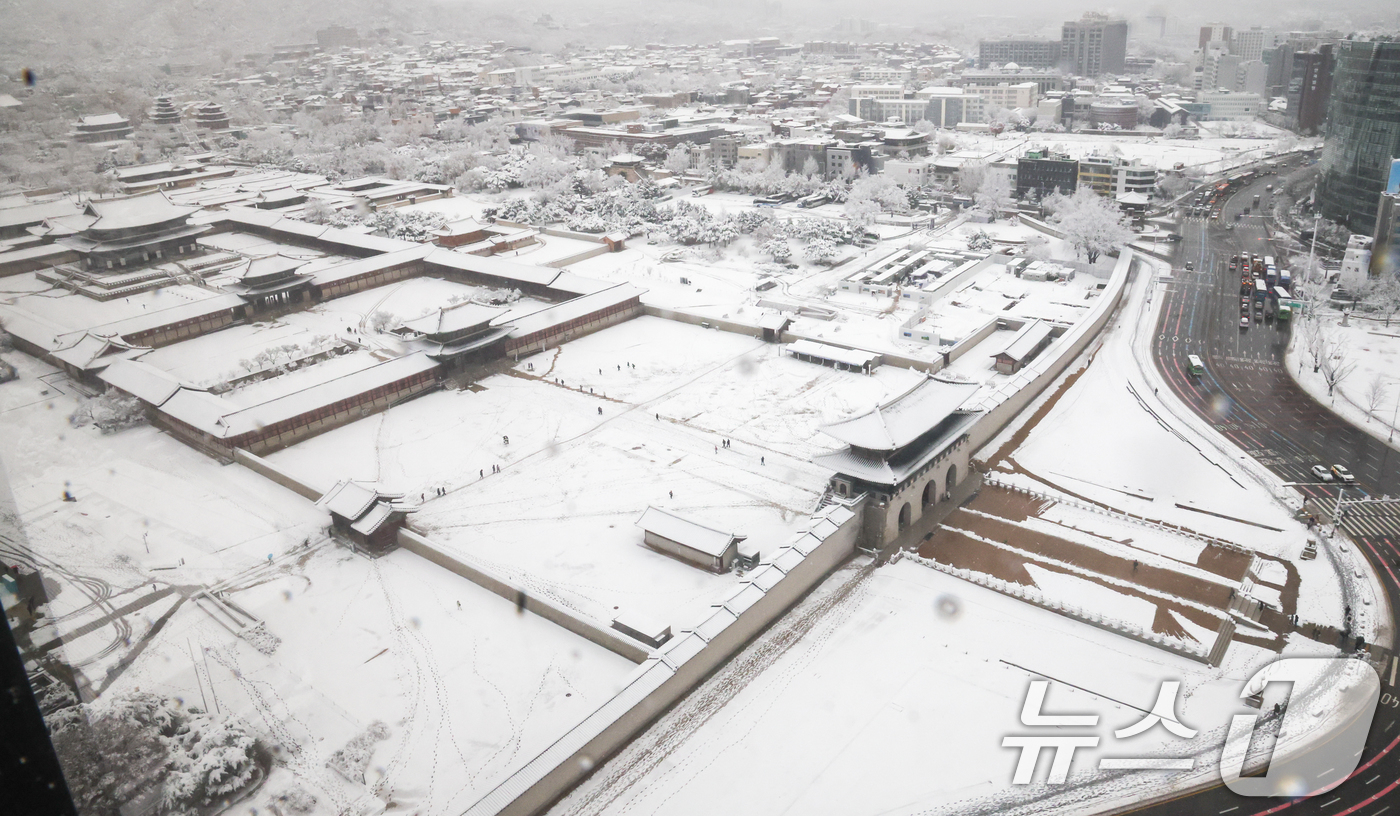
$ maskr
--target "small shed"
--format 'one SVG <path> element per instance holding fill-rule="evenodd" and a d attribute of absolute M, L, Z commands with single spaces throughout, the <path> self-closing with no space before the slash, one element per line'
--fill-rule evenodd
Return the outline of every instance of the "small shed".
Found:
<path fill-rule="evenodd" d="M 1026 323 L 1017 333 L 1005 349 L 994 356 L 997 371 L 1004 374 L 1013 374 L 1017 372 L 1047 346 L 1053 338 L 1053 325 L 1037 319 Z"/>
<path fill-rule="evenodd" d="M 610 627 L 653 648 L 658 648 L 672 638 L 671 626 L 653 620 L 645 616 L 630 612 L 622 612 L 613 619 Z"/>
<path fill-rule="evenodd" d="M 828 365 L 841 370 L 854 371 L 870 374 L 880 363 L 882 358 L 878 353 L 836 346 L 805 339 L 800 339 L 788 345 L 788 352 L 797 359 L 822 365 Z"/>
<path fill-rule="evenodd" d="M 791 317 L 782 313 L 764 314 L 758 321 L 758 326 L 762 332 L 762 339 L 766 342 L 781 342 L 781 336 L 791 323 Z"/>
<path fill-rule="evenodd" d="M 648 546 L 713 572 L 724 573 L 732 569 L 738 554 L 738 545 L 746 540 L 746 536 L 720 531 L 650 505 L 635 524 L 644 530 L 644 541 Z"/>
<path fill-rule="evenodd" d="M 380 492 L 376 486 L 349 480 L 341 480 L 317 502 L 317 506 L 326 508 L 332 516 L 332 529 L 336 534 L 372 555 L 382 555 L 397 547 L 397 530 L 402 527 L 407 512 L 398 502 L 403 495 Z"/>

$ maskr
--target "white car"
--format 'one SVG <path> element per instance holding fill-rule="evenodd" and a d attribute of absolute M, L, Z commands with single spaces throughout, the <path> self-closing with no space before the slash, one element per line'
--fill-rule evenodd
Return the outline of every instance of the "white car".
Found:
<path fill-rule="evenodd" d="M 1239 324 L 1241 329 L 1248 328 L 1250 324 L 1250 320 L 1248 316 L 1242 316 Z"/>
<path fill-rule="evenodd" d="M 1335 464 L 1331 466 L 1332 474 L 1336 480 L 1346 483 L 1355 483 L 1355 476 L 1344 466 L 1339 464 Z"/>
<path fill-rule="evenodd" d="M 1325 482 L 1329 482 L 1333 481 L 1333 477 L 1331 471 L 1323 465 L 1320 464 L 1312 466 L 1311 471 L 1312 475 L 1320 481 Z"/>

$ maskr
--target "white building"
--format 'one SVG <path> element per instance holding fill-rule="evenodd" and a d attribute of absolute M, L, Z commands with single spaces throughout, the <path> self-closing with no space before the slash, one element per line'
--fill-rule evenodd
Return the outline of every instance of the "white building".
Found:
<path fill-rule="evenodd" d="M 850 92 L 850 99 L 857 99 L 897 100 L 904 98 L 904 89 L 902 85 L 882 84 L 859 84 L 851 87 Z"/>
<path fill-rule="evenodd" d="M 1264 109 L 1263 98 L 1257 94 L 1232 92 L 1204 91 L 1198 95 L 1197 102 L 1208 106 L 1208 112 L 1203 118 L 1209 121 L 1235 121 L 1255 119 Z"/>
<path fill-rule="evenodd" d="M 889 177 L 896 183 L 907 188 L 915 188 L 928 185 L 933 179 L 934 168 L 932 160 L 924 158 L 918 159 L 887 159 L 884 165 L 883 173 Z"/>
<path fill-rule="evenodd" d="M 981 98 L 989 109 L 1003 108 L 1008 109 L 1022 109 L 1035 107 L 1038 101 L 1038 85 L 1034 82 L 1023 82 L 1021 83 L 999 83 L 995 85 L 969 85 L 964 87 L 965 93 Z"/>
<path fill-rule="evenodd" d="M 1368 281 L 1372 250 L 1372 237 L 1353 235 L 1349 239 L 1341 265 L 1338 283 L 1342 288 L 1354 293 Z"/>

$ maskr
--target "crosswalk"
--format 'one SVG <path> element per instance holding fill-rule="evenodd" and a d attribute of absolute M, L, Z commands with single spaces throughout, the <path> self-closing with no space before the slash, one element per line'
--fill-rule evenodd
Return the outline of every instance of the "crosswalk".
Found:
<path fill-rule="evenodd" d="M 1367 538 L 1395 536 L 1400 537 L 1400 499 L 1384 499 L 1344 500 L 1341 504 L 1340 517 L 1337 516 L 1337 498 L 1331 498 L 1320 501 L 1330 512 L 1340 527 L 1351 536 Z"/>

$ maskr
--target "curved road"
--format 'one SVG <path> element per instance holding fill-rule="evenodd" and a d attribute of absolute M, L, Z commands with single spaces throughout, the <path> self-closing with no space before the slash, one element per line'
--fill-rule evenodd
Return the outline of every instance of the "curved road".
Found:
<path fill-rule="evenodd" d="M 1287 323 L 1256 322 L 1253 309 L 1249 328 L 1240 328 L 1240 274 L 1229 270 L 1230 256 L 1244 252 L 1278 255 L 1262 218 L 1253 214 L 1234 219 L 1259 194 L 1268 212 L 1268 186 L 1278 179 L 1265 175 L 1239 189 L 1223 203 L 1219 219 L 1189 217 L 1183 225 L 1176 268 L 1165 288 L 1153 359 L 1175 395 L 1249 455 L 1311 499 L 1337 498 L 1338 486 L 1318 483 L 1308 470 L 1315 464 L 1344 464 L 1357 476 L 1357 484 L 1346 491 L 1348 499 L 1381 494 L 1400 495 L 1400 453 L 1323 408 L 1298 386 L 1283 368 L 1290 327 Z M 1378 649 L 1372 661 L 1380 667 L 1382 697 L 1360 765 L 1351 778 L 1325 795 L 1297 800 L 1245 798 L 1220 787 L 1135 811 L 1156 816 L 1261 816 L 1272 813 L 1377 816 L 1400 813 L 1400 701 L 1397 697 L 1396 656 Z M 1373 511 L 1343 525 L 1379 572 L 1394 611 L 1400 606 L 1400 516 Z M 1194 378 L 1185 371 L 1187 354 L 1198 354 L 1205 363 L 1206 374 Z M 1182 269 L 1190 261 L 1196 270 Z"/>

